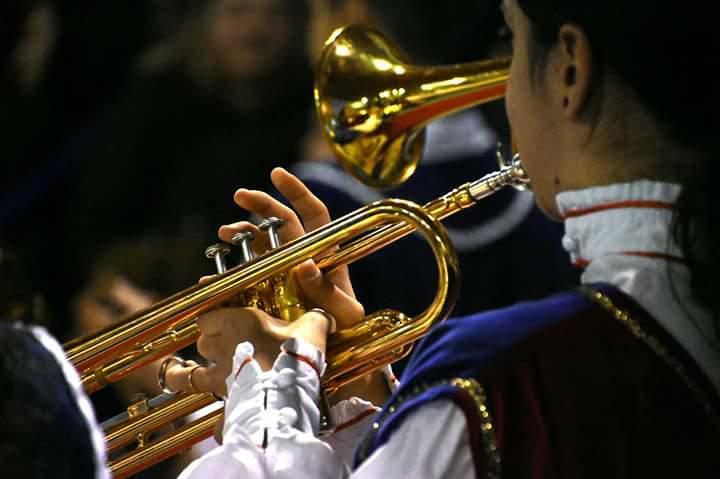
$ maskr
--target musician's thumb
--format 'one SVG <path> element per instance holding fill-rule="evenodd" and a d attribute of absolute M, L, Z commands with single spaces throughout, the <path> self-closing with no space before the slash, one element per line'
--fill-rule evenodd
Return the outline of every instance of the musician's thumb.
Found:
<path fill-rule="evenodd" d="M 327 337 L 332 325 L 332 317 L 328 315 L 320 310 L 311 310 L 304 314 L 286 328 L 290 337 L 301 339 L 311 344 L 319 350 L 324 353 L 326 349 Z"/>

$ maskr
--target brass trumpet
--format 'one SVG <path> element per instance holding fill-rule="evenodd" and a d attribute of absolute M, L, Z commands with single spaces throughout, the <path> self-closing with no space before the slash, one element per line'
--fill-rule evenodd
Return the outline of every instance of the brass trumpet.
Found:
<path fill-rule="evenodd" d="M 305 311 L 289 270 L 312 257 L 324 272 L 353 262 L 412 232 L 418 232 L 429 242 L 438 264 L 437 293 L 426 310 L 414 318 L 389 309 L 375 312 L 354 327 L 336 332 L 329 338 L 323 387 L 330 392 L 407 354 L 413 342 L 421 338 L 436 323 L 445 319 L 454 305 L 459 277 L 457 258 L 440 220 L 509 185 L 521 187 L 529 182 L 517 157 L 496 172 L 461 186 L 422 207 L 409 201 L 392 199 L 376 202 L 338 219 L 321 228 L 214 277 L 209 283 L 189 288 L 106 329 L 65 344 L 66 355 L 78 370 L 89 393 L 120 379 L 141 366 L 193 343 L 199 334 L 195 318 L 204 311 L 232 300 L 236 304 L 262 307 L 273 314 L 290 320 Z M 419 159 L 424 139 L 422 127 L 435 118 L 503 96 L 509 63 L 508 59 L 435 68 L 408 66 L 404 54 L 378 31 L 365 27 L 354 26 L 336 31 L 327 42 L 318 70 L 315 92 L 317 110 L 332 147 L 348 170 L 374 186 L 394 185 L 411 175 Z M 180 393 L 138 402 L 124 414 L 103 423 L 109 451 L 137 442 L 135 450 L 109 462 L 114 477 L 127 477 L 182 451 L 210 435 L 220 415 L 219 411 L 186 425 L 161 438 L 149 441 L 149 433 L 215 401 L 211 394 Z M 330 256 L 323 255 L 338 247 Z"/>

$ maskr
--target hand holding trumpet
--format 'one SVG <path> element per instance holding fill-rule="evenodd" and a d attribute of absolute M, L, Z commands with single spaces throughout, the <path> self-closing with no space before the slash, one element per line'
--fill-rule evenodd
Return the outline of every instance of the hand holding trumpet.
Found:
<path fill-rule="evenodd" d="M 325 352 L 327 334 L 337 327 L 342 329 L 362 320 L 364 316 L 363 306 L 355 299 L 346 266 L 324 275 L 311 259 L 299 265 L 293 272 L 308 306 L 312 309 L 290 324 L 280 320 L 259 309 L 253 308 L 219 308 L 201 315 L 197 322 L 201 335 L 197 343 L 198 352 L 211 364 L 203 367 L 191 361 L 169 363 L 164 373 L 164 383 L 167 389 L 174 391 L 212 392 L 219 396 L 226 396 L 225 378 L 231 373 L 233 352 L 239 342 L 248 341 L 254 345 L 255 358 L 263 369 L 269 369 L 285 340 L 291 338 L 302 339 L 314 345 L 318 350 Z M 276 217 L 284 220 L 284 227 L 278 231 L 283 244 L 329 223 L 330 217 L 326 207 L 299 179 L 279 167 L 273 171 L 271 178 L 276 188 L 290 203 L 295 211 L 264 192 L 241 189 L 234 194 L 235 203 L 259 217 Z M 259 232 L 258 227 L 246 220 L 219 228 L 219 237 L 228 243 L 236 233 L 248 231 L 254 233 L 257 240 L 252 244 L 256 254 L 261 254 L 269 248 L 267 237 Z M 333 324 L 336 317 L 339 324 Z"/>

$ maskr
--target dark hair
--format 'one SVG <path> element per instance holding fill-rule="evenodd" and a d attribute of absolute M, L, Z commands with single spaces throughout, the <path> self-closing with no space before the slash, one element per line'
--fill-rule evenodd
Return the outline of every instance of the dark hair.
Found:
<path fill-rule="evenodd" d="M 2 394 L 0 401 L 0 468 L 3 477 L 46 478 L 90 478 L 95 476 L 95 457 L 88 426 L 56 360 L 30 333 L 7 323 L 0 322 L 0 390 Z"/>
<path fill-rule="evenodd" d="M 135 286 L 148 292 L 164 297 L 178 292 L 194 285 L 202 275 L 215 273 L 213 263 L 204 256 L 204 249 L 206 245 L 187 238 L 153 235 L 148 235 L 117 242 L 107 247 L 99 257 L 93 268 L 91 280 L 95 281 L 104 275 L 111 275 L 125 278 Z"/>
<path fill-rule="evenodd" d="M 716 139 L 719 125 L 717 110 L 720 106 L 720 91 L 710 82 L 703 82 L 706 76 L 720 66 L 715 18 L 688 6 L 665 0 L 516 0 L 529 20 L 533 45 L 529 45 L 530 59 L 533 68 L 543 61 L 543 56 L 556 41 L 559 29 L 563 24 L 573 23 L 581 27 L 588 37 L 595 61 L 600 70 L 611 71 L 633 90 L 640 102 L 654 114 L 663 133 L 680 146 L 697 152 L 697 164 L 690 165 L 680 174 L 683 190 L 675 206 L 674 237 L 683 250 L 692 275 L 691 283 L 694 296 L 711 311 L 716 324 L 716 331 L 720 332 L 720 296 L 715 278 L 720 267 L 720 211 L 711 202 L 720 154 L 720 140 Z"/>

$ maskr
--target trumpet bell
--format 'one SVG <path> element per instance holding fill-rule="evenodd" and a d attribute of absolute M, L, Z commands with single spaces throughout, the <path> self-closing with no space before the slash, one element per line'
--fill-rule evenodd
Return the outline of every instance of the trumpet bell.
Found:
<path fill-rule="evenodd" d="M 366 185 L 381 188 L 395 187 L 413 175 L 422 155 L 425 141 L 424 126 L 436 118 L 466 108 L 500 98 L 504 95 L 510 62 L 509 58 L 438 67 L 409 65 L 406 53 L 378 30 L 367 26 L 355 25 L 336 30 L 328 40 L 317 68 L 314 92 L 316 106 L 325 135 L 333 152 L 347 171 Z"/>

